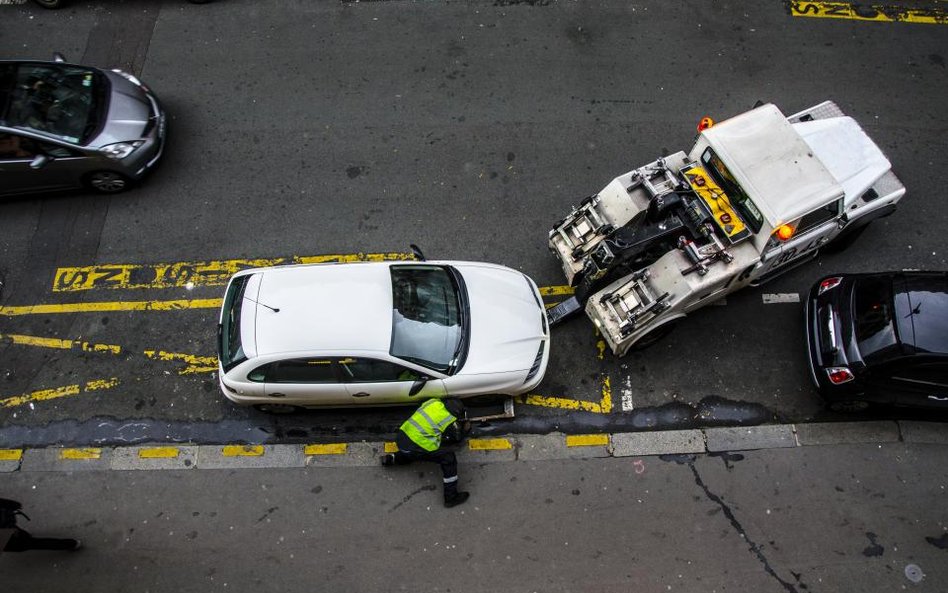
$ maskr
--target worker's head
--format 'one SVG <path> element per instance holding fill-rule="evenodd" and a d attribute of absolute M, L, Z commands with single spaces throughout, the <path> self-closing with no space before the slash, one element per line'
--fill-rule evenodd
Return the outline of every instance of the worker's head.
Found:
<path fill-rule="evenodd" d="M 450 413 L 455 417 L 459 419 L 464 419 L 465 415 L 465 406 L 458 398 L 447 398 L 441 401 L 449 413 Z"/>

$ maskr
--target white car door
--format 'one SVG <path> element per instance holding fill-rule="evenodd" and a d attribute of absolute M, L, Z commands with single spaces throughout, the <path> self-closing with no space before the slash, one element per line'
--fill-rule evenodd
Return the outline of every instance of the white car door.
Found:
<path fill-rule="evenodd" d="M 348 405 L 351 399 L 345 385 L 341 383 L 336 371 L 336 360 L 331 357 L 311 357 L 282 360 L 272 363 L 263 368 L 266 397 L 275 403 L 307 407 L 327 405 L 336 406 Z"/>
<path fill-rule="evenodd" d="M 445 389 L 442 380 L 424 374 L 416 370 L 388 361 L 365 357 L 345 357 L 338 360 L 340 373 L 344 381 L 353 405 L 366 404 L 388 404 L 420 402 L 433 397 L 441 397 L 445 395 Z M 412 394 L 413 388 L 417 389 L 417 393 Z"/>

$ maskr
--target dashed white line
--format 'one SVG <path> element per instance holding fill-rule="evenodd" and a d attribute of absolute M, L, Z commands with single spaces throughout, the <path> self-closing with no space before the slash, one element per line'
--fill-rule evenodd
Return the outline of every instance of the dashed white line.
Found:
<path fill-rule="evenodd" d="M 627 376 L 624 381 L 621 396 L 621 404 L 623 412 L 631 411 L 635 408 L 632 400 L 631 377 Z"/>

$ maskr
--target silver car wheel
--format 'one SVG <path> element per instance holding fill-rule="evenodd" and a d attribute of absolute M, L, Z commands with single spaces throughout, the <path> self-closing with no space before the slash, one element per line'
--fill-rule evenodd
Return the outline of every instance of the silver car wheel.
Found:
<path fill-rule="evenodd" d="M 90 174 L 88 181 L 90 186 L 97 191 L 104 193 L 115 193 L 120 192 L 126 189 L 128 185 L 128 180 L 122 175 L 118 173 L 109 171 L 99 171 Z"/>

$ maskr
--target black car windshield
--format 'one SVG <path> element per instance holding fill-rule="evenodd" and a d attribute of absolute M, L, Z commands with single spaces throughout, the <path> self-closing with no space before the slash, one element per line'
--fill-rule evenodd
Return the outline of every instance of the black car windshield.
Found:
<path fill-rule="evenodd" d="M 234 279 L 229 285 L 224 299 L 222 320 L 218 328 L 218 356 L 225 371 L 229 370 L 247 359 L 242 347 L 240 330 L 241 326 L 241 316 L 245 290 L 251 275 L 245 275 Z"/>
<path fill-rule="evenodd" d="M 85 144 L 99 127 L 98 113 L 108 84 L 102 75 L 93 69 L 70 65 L 31 63 L 0 63 L 0 122 L 9 127 L 32 130 L 77 145 Z"/>
<path fill-rule="evenodd" d="M 897 318 L 898 329 L 902 342 L 914 346 L 916 350 L 923 352 L 948 353 L 948 279 L 944 273 L 921 273 L 917 275 L 901 276 L 895 281 L 895 314 Z"/>
<path fill-rule="evenodd" d="M 394 265 L 390 268 L 393 298 L 393 321 L 390 353 L 395 356 L 443 373 L 451 374 L 459 365 L 460 360 L 466 351 L 467 337 L 465 330 L 466 294 L 459 277 L 451 268 L 441 265 Z"/>
<path fill-rule="evenodd" d="M 860 355 L 866 364 L 874 364 L 899 354 L 901 351 L 894 321 L 892 281 L 887 277 L 864 277 L 855 281 L 853 291 L 853 313 L 855 337 Z"/>

